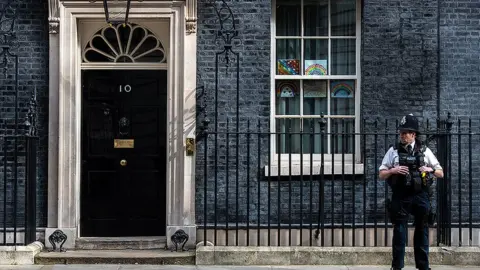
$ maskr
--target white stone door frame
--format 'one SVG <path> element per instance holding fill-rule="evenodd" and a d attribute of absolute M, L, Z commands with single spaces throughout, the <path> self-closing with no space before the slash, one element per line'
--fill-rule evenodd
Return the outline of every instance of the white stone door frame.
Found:
<path fill-rule="evenodd" d="M 48 227 L 45 234 L 47 247 L 50 245 L 48 238 L 54 230 L 61 229 L 68 237 L 64 248 L 73 248 L 79 235 L 80 225 L 80 204 L 81 132 L 80 128 L 81 110 L 81 53 L 78 24 L 79 20 L 104 19 L 104 12 L 101 0 L 91 4 L 88 0 L 69 0 L 65 1 L 49 0 L 50 8 L 50 78 L 49 155 Z M 195 212 L 194 156 L 187 156 L 185 149 L 186 138 L 194 138 L 195 131 L 196 81 L 196 41 L 195 26 L 192 27 L 192 7 L 197 8 L 191 1 L 146 1 L 138 3 L 133 0 L 129 18 L 143 20 L 168 19 L 170 23 L 170 39 L 168 61 L 169 83 L 168 87 L 167 128 L 168 137 L 167 148 L 167 188 L 166 197 L 167 242 L 170 246 L 170 236 L 178 229 L 183 229 L 189 236 L 188 246 L 194 246 L 196 241 Z"/>

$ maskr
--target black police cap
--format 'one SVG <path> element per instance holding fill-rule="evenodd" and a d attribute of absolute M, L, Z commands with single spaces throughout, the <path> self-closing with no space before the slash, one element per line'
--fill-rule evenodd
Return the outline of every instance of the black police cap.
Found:
<path fill-rule="evenodd" d="M 398 128 L 401 131 L 412 131 L 418 133 L 419 133 L 419 125 L 418 120 L 413 114 L 410 114 L 403 116 L 400 122 L 400 124 Z"/>

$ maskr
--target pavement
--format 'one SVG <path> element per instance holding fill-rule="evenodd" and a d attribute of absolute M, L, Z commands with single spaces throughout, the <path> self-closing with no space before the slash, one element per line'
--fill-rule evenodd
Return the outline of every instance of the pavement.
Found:
<path fill-rule="evenodd" d="M 49 265 L 45 266 L 41 265 L 17 266 L 0 266 L 0 270 L 4 270 L 8 269 L 15 270 L 76 270 L 92 270 L 96 269 L 103 270 L 136 270 L 134 269 L 143 270 L 389 270 L 390 266 L 370 266 L 366 265 L 358 266 L 302 266 L 224 266 L 186 266 L 164 265 L 102 265 Z M 431 266 L 432 270 L 462 270 L 460 269 L 472 270 L 476 269 L 480 270 L 480 266 Z M 414 266 L 407 266 L 402 270 L 415 270 Z"/>

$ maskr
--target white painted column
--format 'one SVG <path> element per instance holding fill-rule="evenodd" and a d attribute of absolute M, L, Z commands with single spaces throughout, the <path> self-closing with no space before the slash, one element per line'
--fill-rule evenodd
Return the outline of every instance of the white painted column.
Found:
<path fill-rule="evenodd" d="M 187 140 L 192 140 L 195 145 L 196 105 L 196 48 L 197 44 L 196 25 L 196 1 L 188 0 L 186 4 L 185 28 L 182 25 L 183 45 L 181 48 L 183 56 L 183 61 L 180 66 L 184 75 L 182 78 L 183 90 L 182 99 L 180 100 L 182 109 L 180 114 L 182 125 L 179 127 L 182 129 L 181 138 L 181 148 L 178 154 L 183 156 L 183 164 L 178 164 L 177 170 L 183 175 L 172 181 L 173 192 L 171 212 L 167 220 L 167 245 L 172 248 L 171 236 L 180 229 L 188 233 L 189 239 L 186 246 L 190 248 L 196 245 L 195 205 L 195 152 L 187 155 Z"/>
<path fill-rule="evenodd" d="M 60 2 L 57 0 L 49 0 L 49 123 L 48 146 L 48 217 L 47 226 L 45 234 L 45 243 L 46 247 L 51 248 L 51 244 L 48 239 L 52 233 L 59 229 L 68 236 L 67 241 L 63 246 L 65 248 L 73 248 L 76 237 L 76 224 L 75 220 L 76 213 L 74 205 L 75 199 L 75 192 L 70 177 L 74 177 L 68 169 L 74 164 L 66 165 L 66 163 L 75 161 L 62 154 L 62 150 L 69 144 L 65 142 L 72 137 L 66 129 L 70 129 L 72 125 L 70 118 L 66 113 L 72 113 L 71 109 L 75 108 L 74 104 L 69 103 L 75 100 L 72 96 L 67 99 L 69 105 L 65 103 L 66 98 L 61 96 L 67 93 L 74 93 L 71 89 L 65 90 L 65 79 L 69 85 L 74 86 L 74 82 L 68 81 L 68 74 L 64 71 L 72 67 L 70 61 L 60 61 L 60 59 L 65 59 L 65 55 L 61 56 L 61 45 L 66 43 L 62 39 L 69 37 L 68 33 L 71 29 L 71 16 L 65 16 L 64 10 L 60 10 Z"/>
<path fill-rule="evenodd" d="M 78 188 L 79 170 L 80 126 L 80 119 L 77 118 L 80 109 L 78 105 L 79 95 L 76 90 L 77 79 L 75 75 L 77 64 L 77 40 L 76 21 L 70 12 L 66 11 L 65 7 L 62 4 L 59 8 L 60 24 L 58 38 L 58 45 L 59 49 L 57 69 L 57 81 L 52 83 L 55 87 L 57 96 L 54 98 L 54 102 L 58 102 L 58 134 L 54 134 L 57 139 L 58 149 L 57 159 L 50 162 L 57 166 L 57 180 L 51 179 L 51 182 L 56 181 L 57 194 L 51 194 L 52 200 L 56 199 L 57 223 L 55 228 L 47 228 L 46 233 L 46 239 L 45 243 L 48 248 L 52 245 L 48 242 L 48 238 L 55 230 L 59 229 L 67 235 L 67 240 L 62 247 L 69 249 L 74 248 L 76 238 L 78 231 L 78 217 L 77 200 L 79 200 Z"/>
<path fill-rule="evenodd" d="M 58 36 L 59 26 L 58 7 L 50 0 L 49 35 L 49 98 L 48 147 L 48 204 L 47 228 L 53 228 L 57 227 L 58 217 L 57 213 L 58 189 L 58 112 L 58 104 L 59 58 L 59 34 Z"/>
<path fill-rule="evenodd" d="M 184 195 L 183 207 L 184 213 L 182 217 L 182 221 L 184 225 L 195 225 L 195 156 L 195 152 L 191 155 L 187 155 L 186 146 L 187 139 L 193 139 L 194 144 L 196 129 L 196 77 L 196 55 L 197 37 L 196 32 L 191 32 L 185 38 L 185 55 L 184 74 L 192 74 L 188 76 L 185 76 L 184 89 L 184 103 L 183 128 L 184 132 L 183 136 L 185 159 L 184 168 L 184 181 L 183 185 Z"/>

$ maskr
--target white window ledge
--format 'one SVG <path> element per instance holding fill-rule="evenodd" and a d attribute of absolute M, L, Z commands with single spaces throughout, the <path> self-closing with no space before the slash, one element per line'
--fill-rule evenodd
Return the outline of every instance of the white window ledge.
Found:
<path fill-rule="evenodd" d="M 364 175 L 364 164 L 357 163 L 359 164 L 344 163 L 342 169 L 342 163 L 338 163 L 324 162 L 324 175 Z M 280 164 L 280 176 L 290 176 L 309 175 L 311 174 L 310 163 L 303 164 L 303 171 L 301 174 L 301 164 L 298 163 L 294 164 L 282 163 L 284 164 Z M 265 166 L 265 176 L 269 176 L 273 177 L 278 176 L 278 165 L 273 164 L 270 166 Z M 321 173 L 320 169 L 322 164 L 319 162 L 313 162 L 312 171 L 312 175 L 320 175 Z M 291 174 L 290 171 L 290 165 L 291 167 Z"/>

